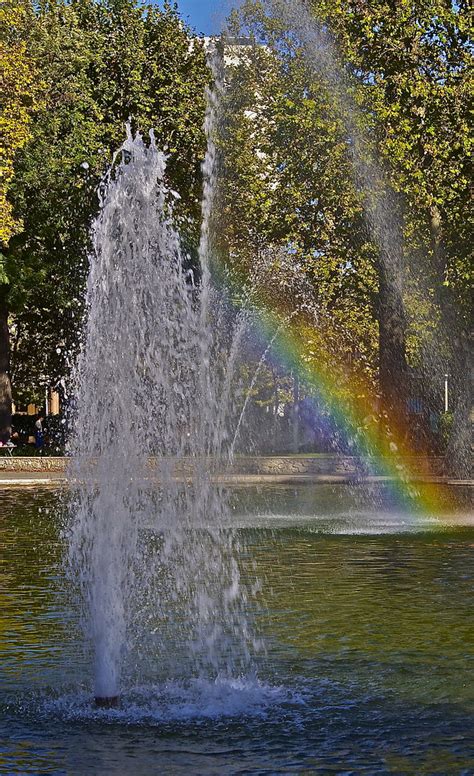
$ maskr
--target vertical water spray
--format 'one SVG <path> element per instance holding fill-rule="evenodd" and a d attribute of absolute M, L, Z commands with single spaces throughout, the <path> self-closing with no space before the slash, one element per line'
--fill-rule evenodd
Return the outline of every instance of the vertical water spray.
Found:
<path fill-rule="evenodd" d="M 72 442 L 73 474 L 77 482 L 70 554 L 73 573 L 79 575 L 87 608 L 85 617 L 94 652 L 94 693 L 99 698 L 113 698 L 119 693 L 121 653 L 125 644 L 126 626 L 125 597 L 131 582 L 131 560 L 135 554 L 137 539 L 137 516 L 133 514 L 138 498 L 139 479 L 144 475 L 147 436 L 145 387 L 156 347 L 152 329 L 154 317 L 146 317 L 156 304 L 149 282 L 156 272 L 155 254 L 163 251 L 168 271 L 176 275 L 179 258 L 178 242 L 164 216 L 164 189 L 158 182 L 164 179 L 165 161 L 152 140 L 148 149 L 139 136 L 135 140 L 129 135 L 121 150 L 123 161 L 111 174 L 104 187 L 101 212 L 93 228 L 93 244 L 86 300 L 88 318 L 77 373 L 75 435 Z M 157 240 L 152 225 L 156 217 L 161 220 L 162 239 Z"/>
<path fill-rule="evenodd" d="M 212 236 L 213 222 L 218 182 L 218 171 L 216 138 L 220 112 L 220 102 L 224 86 L 222 60 L 217 45 L 213 45 L 207 58 L 213 77 L 213 85 L 206 88 L 206 109 L 204 127 L 206 142 L 206 152 L 202 166 L 203 182 L 203 190 L 201 208 L 202 215 L 199 248 L 199 260 L 201 275 L 201 330 L 208 333 L 207 338 L 203 337 L 201 341 L 201 382 L 201 390 L 204 395 L 216 395 L 210 381 L 218 377 L 208 369 L 213 347 L 212 334 L 213 326 L 219 326 L 222 301 L 218 299 L 212 281 L 212 255 L 213 243 Z M 210 441 L 214 438 L 214 442 L 208 451 L 209 455 L 219 455 L 220 434 L 208 434 L 209 430 L 203 429 L 203 433 Z M 213 415 L 213 423 L 217 421 L 218 409 L 217 403 Z"/>
<path fill-rule="evenodd" d="M 404 344 L 405 315 L 403 297 L 404 280 L 402 223 L 396 196 L 388 181 L 371 145 L 368 134 L 364 129 L 360 111 L 351 93 L 351 86 L 330 33 L 315 17 L 304 0 L 265 0 L 271 13 L 281 20 L 289 33 L 296 36 L 302 45 L 307 62 L 313 70 L 321 75 L 334 105 L 338 111 L 346 130 L 349 150 L 352 160 L 355 183 L 363 195 L 366 221 L 371 235 L 379 249 L 379 274 L 381 305 L 379 325 L 381 346 L 380 365 L 381 383 L 389 393 L 386 399 L 399 421 L 404 412 L 403 390 L 406 368 Z M 391 343 L 388 348 L 383 347 L 385 342 Z"/>
<path fill-rule="evenodd" d="M 237 315 L 233 312 L 233 320 L 229 327 L 227 312 L 231 305 L 227 299 L 228 289 L 225 282 L 218 284 L 224 269 L 216 259 L 215 235 L 217 203 L 219 190 L 219 157 L 218 140 L 223 118 L 223 103 L 225 91 L 225 38 L 211 44 L 207 59 L 213 78 L 213 85 L 206 90 L 206 113 L 204 127 L 206 139 L 206 153 L 202 167 L 203 177 L 202 216 L 199 250 L 199 257 L 202 274 L 202 290 L 201 313 L 203 320 L 203 330 L 219 330 L 221 334 L 216 343 L 220 350 L 219 354 L 214 353 L 215 367 L 212 373 L 204 371 L 204 381 L 210 377 L 214 382 L 213 388 L 203 383 L 203 390 L 217 397 L 213 421 L 213 433 L 208 436 L 213 442 L 211 453 L 223 462 L 233 458 L 236 435 L 234 413 L 236 397 L 231 394 L 238 381 L 236 370 L 244 336 L 248 331 L 251 317 L 250 310 L 242 308 Z M 206 352 L 202 353 L 202 363 L 206 363 Z M 236 427 L 241 425 L 242 413 Z"/>
<path fill-rule="evenodd" d="M 227 501 L 212 479 L 222 433 L 214 424 L 219 388 L 212 359 L 218 350 L 210 317 L 210 273 L 205 258 L 205 236 L 200 243 L 203 268 L 199 289 L 184 271 L 179 238 L 172 225 L 171 195 L 166 184 L 166 157 L 157 148 L 152 134 L 149 142 L 129 133 L 103 189 L 100 215 L 95 223 L 86 298 L 87 316 L 82 352 L 78 364 L 71 474 L 74 486 L 69 531 L 69 570 L 82 591 L 84 620 L 94 659 L 94 693 L 100 704 L 118 696 L 127 670 L 127 655 L 133 655 L 133 679 L 154 676 L 159 666 L 168 676 L 233 674 L 248 656 L 246 623 L 243 614 L 245 592 L 240 584 L 236 536 L 229 528 Z"/>
<path fill-rule="evenodd" d="M 400 225 L 394 193 L 391 189 L 370 145 L 367 134 L 362 127 L 360 111 L 351 93 L 351 88 L 335 44 L 329 31 L 320 24 L 303 0 L 267 0 L 270 9 L 302 43 L 306 59 L 314 71 L 321 74 L 332 100 L 344 123 L 348 138 L 348 147 L 353 161 L 354 175 L 357 184 L 363 193 L 367 219 L 371 232 L 383 255 L 383 259 L 388 262 L 394 255 L 402 252 Z M 402 279 L 398 273 L 392 278 L 395 285 L 401 289 Z"/>

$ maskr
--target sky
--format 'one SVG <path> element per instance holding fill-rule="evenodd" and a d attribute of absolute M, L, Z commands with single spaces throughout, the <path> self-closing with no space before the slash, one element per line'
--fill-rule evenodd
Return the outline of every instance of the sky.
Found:
<path fill-rule="evenodd" d="M 180 13 L 198 33 L 202 33 L 206 35 L 218 33 L 221 29 L 222 24 L 229 12 L 233 4 L 231 0 L 177 0 Z"/>

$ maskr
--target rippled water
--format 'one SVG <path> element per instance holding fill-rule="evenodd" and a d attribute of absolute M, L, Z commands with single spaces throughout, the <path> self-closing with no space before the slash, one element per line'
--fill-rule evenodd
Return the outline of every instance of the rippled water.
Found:
<path fill-rule="evenodd" d="M 1 628 L 0 705 L 0 774 L 251 774 L 297 773 L 462 775 L 473 774 L 474 687 L 473 678 L 474 646 L 473 578 L 474 528 L 467 506 L 441 520 L 392 514 L 358 497 L 355 502 L 345 487 L 306 487 L 241 489 L 232 494 L 233 516 L 246 550 L 240 562 L 249 583 L 260 579 L 259 608 L 249 613 L 265 647 L 257 657 L 258 675 L 208 681 L 179 673 L 179 660 L 170 676 L 169 656 L 157 653 L 128 685 L 120 710 L 91 710 L 90 657 L 82 647 L 77 615 L 62 572 L 61 513 L 58 494 L 50 491 L 0 491 Z"/>

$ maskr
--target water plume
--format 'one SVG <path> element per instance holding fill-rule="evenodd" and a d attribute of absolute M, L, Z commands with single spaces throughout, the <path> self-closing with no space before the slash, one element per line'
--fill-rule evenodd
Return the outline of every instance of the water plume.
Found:
<path fill-rule="evenodd" d="M 98 700 L 116 698 L 128 676 L 138 681 L 153 674 L 157 659 L 170 676 L 234 675 L 248 659 L 248 627 L 242 612 L 246 594 L 241 585 L 237 560 L 238 538 L 229 525 L 229 514 L 224 491 L 212 481 L 222 445 L 224 420 L 217 429 L 214 422 L 219 386 L 212 360 L 218 349 L 210 316 L 211 278 L 204 262 L 199 287 L 190 273 L 185 272 L 179 237 L 172 225 L 172 198 L 166 179 L 166 159 L 151 134 L 149 142 L 129 132 L 103 188 L 100 213 L 93 227 L 93 248 L 86 296 L 87 320 L 77 374 L 71 477 L 74 485 L 69 532 L 69 571 L 82 591 L 84 622 L 94 659 L 94 694 Z"/>
<path fill-rule="evenodd" d="M 371 233 L 381 252 L 381 258 L 387 265 L 392 285 L 401 294 L 403 278 L 397 262 L 403 251 L 399 214 L 395 194 L 391 188 L 371 146 L 367 132 L 364 128 L 360 111 L 353 96 L 350 82 L 340 58 L 337 47 L 328 29 L 317 19 L 303 0 L 267 0 L 266 4 L 275 17 L 281 20 L 289 33 L 296 37 L 303 47 L 306 60 L 313 71 L 321 75 L 332 100 L 344 123 L 347 135 L 348 147 L 352 160 L 355 180 L 363 195 L 367 222 Z"/>

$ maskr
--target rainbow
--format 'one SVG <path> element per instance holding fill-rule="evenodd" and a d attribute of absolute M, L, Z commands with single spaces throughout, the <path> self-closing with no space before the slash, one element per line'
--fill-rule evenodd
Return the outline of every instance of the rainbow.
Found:
<path fill-rule="evenodd" d="M 428 473 L 423 479 L 422 487 L 418 487 L 417 482 L 421 475 L 413 469 L 414 452 L 407 448 L 406 429 L 386 427 L 381 434 L 380 420 L 369 407 L 370 399 L 373 394 L 373 386 L 354 374 L 347 380 L 342 394 L 338 373 L 328 366 L 328 353 L 314 351 L 308 360 L 305 335 L 308 331 L 297 320 L 288 318 L 266 306 L 256 312 L 256 326 L 266 345 L 273 340 L 270 351 L 272 359 L 277 361 L 282 368 L 298 376 L 299 381 L 308 388 L 316 406 L 323 406 L 332 428 L 345 439 L 352 441 L 353 454 L 360 459 L 364 473 L 384 483 L 386 497 L 393 508 L 422 516 L 437 516 L 446 506 L 446 493 L 442 492 L 441 483 Z"/>

